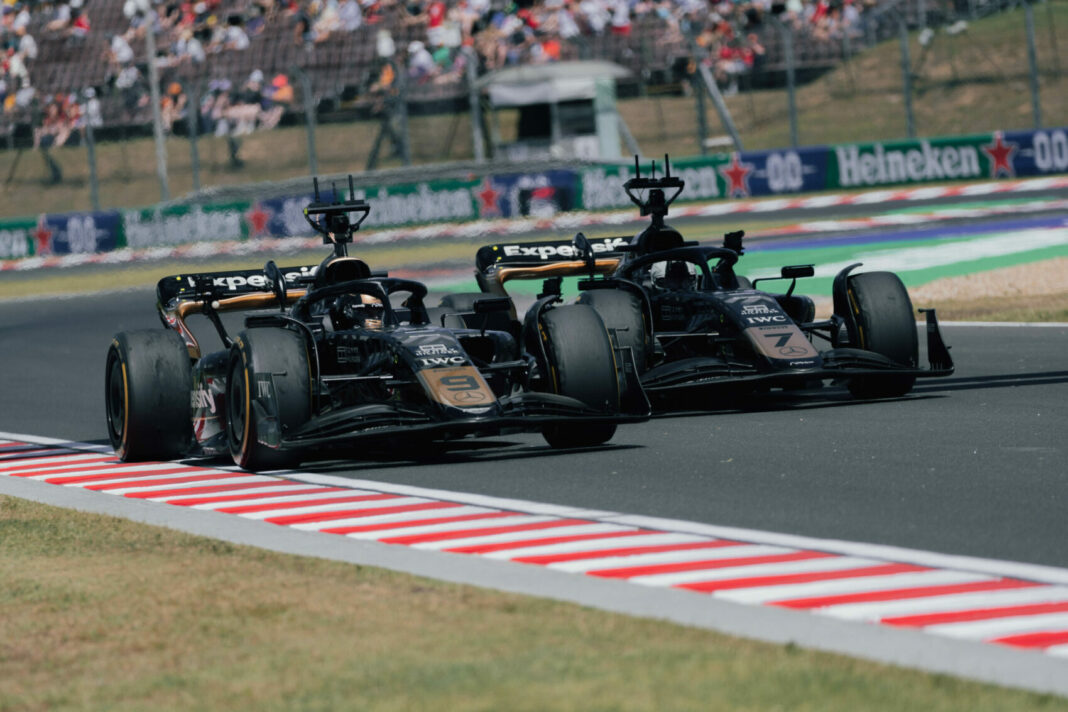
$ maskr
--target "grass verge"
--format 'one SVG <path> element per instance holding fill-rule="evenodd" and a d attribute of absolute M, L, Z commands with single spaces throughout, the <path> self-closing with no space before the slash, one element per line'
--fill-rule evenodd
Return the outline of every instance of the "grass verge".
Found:
<path fill-rule="evenodd" d="M 1064 698 L 1021 692 L 780 645 L 761 644 L 671 624 L 607 613 L 564 603 L 442 583 L 378 569 L 262 551 L 105 516 L 70 511 L 0 495 L 0 710 L 282 709 L 469 710 L 818 710 L 822 712 L 875 710 L 1065 710 Z"/>

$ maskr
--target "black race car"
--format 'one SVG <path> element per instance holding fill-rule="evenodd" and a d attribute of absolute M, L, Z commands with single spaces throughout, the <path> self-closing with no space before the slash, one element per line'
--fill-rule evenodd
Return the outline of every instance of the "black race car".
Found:
<path fill-rule="evenodd" d="M 642 177 L 636 161 L 636 176 L 623 183 L 625 192 L 652 223 L 635 236 L 588 239 L 579 232 L 575 240 L 487 245 L 476 254 L 476 278 L 485 296 L 506 296 L 505 282 L 515 279 L 543 279 L 542 296 L 559 299 L 562 277 L 579 276 L 577 304 L 593 307 L 608 327 L 616 348 L 631 352 L 644 389 L 654 403 L 669 408 L 694 399 L 679 397 L 707 387 L 736 395 L 773 387 L 800 388 L 832 378 L 843 383 L 858 398 L 896 397 L 909 393 L 917 377 L 947 376 L 955 370 L 932 308 L 926 311 L 928 369 L 920 368 L 917 332 L 912 304 L 902 281 L 891 272 L 853 273 L 856 263 L 838 273 L 832 286 L 834 311 L 829 319 L 816 320 L 813 299 L 794 293 L 797 279 L 814 275 L 813 265 L 784 266 L 778 279 L 791 281 L 785 293 L 764 292 L 734 270 L 743 252 L 741 231 L 726 234 L 722 246 L 703 245 L 688 240 L 664 222 L 669 206 L 684 188 L 684 181 L 671 175 L 667 157 L 663 177 Z"/>
<path fill-rule="evenodd" d="M 320 201 L 317 181 L 314 202 L 305 209 L 305 218 L 335 249 L 319 266 L 280 268 L 270 261 L 264 269 L 169 276 L 157 286 L 159 315 L 166 329 L 117 333 L 106 354 L 106 412 L 109 437 L 122 460 L 168 459 L 199 455 L 231 455 L 239 466 L 252 470 L 292 467 L 325 446 L 400 440 L 408 448 L 428 440 L 513 431 L 540 431 L 553 447 L 591 446 L 610 440 L 618 423 L 642 420 L 650 415 L 629 352 L 615 354 L 607 330 L 594 307 L 544 301 L 531 310 L 520 327 L 494 328 L 512 301 L 488 296 L 471 302 L 468 313 L 424 308 L 425 285 L 372 272 L 363 261 L 347 255 L 347 245 L 370 209 L 365 201 L 353 199 L 350 177 L 350 200 Z M 185 320 L 202 313 L 215 328 L 225 348 L 205 355 Z M 219 314 L 240 310 L 257 310 L 244 319 L 244 330 L 231 338 Z"/>

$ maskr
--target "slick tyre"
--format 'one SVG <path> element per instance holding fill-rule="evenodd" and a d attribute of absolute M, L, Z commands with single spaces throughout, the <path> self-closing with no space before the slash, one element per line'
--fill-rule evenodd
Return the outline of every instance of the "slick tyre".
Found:
<path fill-rule="evenodd" d="M 264 441 L 268 436 L 285 438 L 307 422 L 311 415 L 311 377 L 307 347 L 302 336 L 293 331 L 279 328 L 260 328 L 242 332 L 235 340 L 231 352 L 227 383 L 227 439 L 234 462 L 242 468 L 252 471 L 292 468 L 301 462 L 301 451 L 268 446 Z M 267 433 L 265 427 L 271 414 L 277 415 L 277 433 Z"/>
<path fill-rule="evenodd" d="M 850 276 L 848 283 L 848 301 L 858 327 L 858 347 L 880 354 L 903 366 L 916 367 L 918 363 L 918 340 L 914 312 L 907 290 L 896 274 L 889 272 L 871 272 Z M 902 396 L 912 390 L 916 376 L 900 375 L 873 375 L 850 379 L 848 386 L 851 393 L 858 398 L 881 398 Z"/>
<path fill-rule="evenodd" d="M 611 413 L 618 412 L 620 395 L 612 346 L 604 323 L 591 306 L 580 304 L 552 308 L 541 317 L 541 336 L 546 353 L 550 362 L 547 367 L 550 389 L 557 394 L 572 397 L 595 409 Z M 615 434 L 616 424 L 570 424 L 547 426 L 542 434 L 551 447 L 568 448 L 595 446 L 608 441 Z"/>
<path fill-rule="evenodd" d="M 617 345 L 621 348 L 631 348 L 638 374 L 645 372 L 651 350 L 651 340 L 645 321 L 645 313 L 641 299 L 636 295 L 625 290 L 607 289 L 584 290 L 576 302 L 592 307 L 601 318 L 605 326 L 610 332 L 614 330 Z"/>
<path fill-rule="evenodd" d="M 113 338 L 107 354 L 105 377 L 106 414 L 110 441 L 119 459 L 124 461 L 169 460 L 180 457 L 187 452 L 192 442 L 192 420 L 191 397 L 192 388 L 191 361 L 186 347 L 179 335 L 171 330 L 155 329 L 120 333 Z"/>

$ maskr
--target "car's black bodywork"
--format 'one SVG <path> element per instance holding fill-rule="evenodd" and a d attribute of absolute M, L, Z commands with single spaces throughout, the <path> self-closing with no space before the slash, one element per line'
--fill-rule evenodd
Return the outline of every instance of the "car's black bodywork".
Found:
<path fill-rule="evenodd" d="M 416 282 L 373 274 L 364 262 L 346 255 L 345 245 L 361 221 L 349 222 L 350 213 L 367 213 L 367 204 L 356 199 L 321 204 L 317 199 L 304 214 L 336 249 L 321 265 L 278 268 L 270 261 L 264 269 L 180 275 L 163 278 L 157 287 L 159 315 L 168 330 L 117 334 L 107 357 L 108 426 L 112 442 L 122 459 L 158 459 L 190 455 L 231 455 L 238 464 L 251 470 L 291 466 L 323 447 L 393 439 L 410 442 L 512 431 L 541 431 L 553 446 L 596 445 L 611 438 L 617 423 L 641 420 L 650 415 L 629 353 L 614 353 L 605 327 L 593 308 L 546 301 L 532 309 L 522 330 L 486 328 L 512 302 L 488 297 L 476 301 L 462 318 L 425 309 L 426 286 Z M 224 344 L 224 349 L 204 355 L 185 318 L 198 312 L 211 320 Z M 223 326 L 221 312 L 257 310 L 245 318 L 244 330 L 232 338 Z"/>
<path fill-rule="evenodd" d="M 684 184 L 668 170 L 662 178 L 631 178 L 623 187 L 652 223 L 634 237 L 587 238 L 580 233 L 573 241 L 499 244 L 482 247 L 476 255 L 476 279 L 485 294 L 506 295 L 505 282 L 514 279 L 546 279 L 543 293 L 559 293 L 562 276 L 580 276 L 578 303 L 591 305 L 601 314 L 617 345 L 632 350 L 643 387 L 653 400 L 671 407 L 672 396 L 706 387 L 743 393 L 758 387 L 794 388 L 830 378 L 845 383 L 857 397 L 892 397 L 908 393 L 917 377 L 948 376 L 955 369 L 939 329 L 934 310 L 926 310 L 928 368 L 920 368 L 915 319 L 908 293 L 898 277 L 889 272 L 853 273 L 859 263 L 842 270 L 833 281 L 833 315 L 817 321 L 813 299 L 793 293 L 797 279 L 813 275 L 812 265 L 785 266 L 778 278 L 791 281 L 785 293 L 762 291 L 734 271 L 743 252 L 741 231 L 726 234 L 722 247 L 689 242 L 662 220 Z M 636 194 L 648 190 L 647 198 Z"/>

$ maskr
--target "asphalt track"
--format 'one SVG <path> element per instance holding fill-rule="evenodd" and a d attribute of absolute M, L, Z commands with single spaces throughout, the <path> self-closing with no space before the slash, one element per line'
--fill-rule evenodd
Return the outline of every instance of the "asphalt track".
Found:
<path fill-rule="evenodd" d="M 535 434 L 466 441 L 445 451 L 404 458 L 390 453 L 348 452 L 349 459 L 306 464 L 306 469 L 348 477 L 832 539 L 840 539 L 1068 568 L 1066 436 L 1068 425 L 1068 326 L 948 326 L 944 330 L 958 365 L 953 377 L 920 381 L 912 395 L 892 401 L 857 402 L 839 387 L 764 397 L 734 408 L 659 417 L 647 423 L 622 427 L 607 447 L 578 452 L 553 451 Z M 104 443 L 103 360 L 112 333 L 122 330 L 159 327 L 149 290 L 134 290 L 123 294 L 0 303 L 0 430 Z"/>

